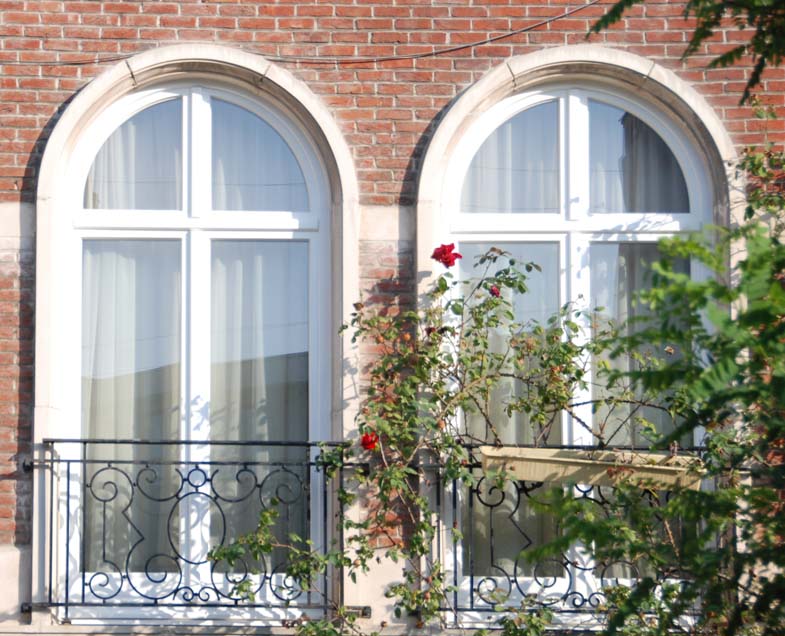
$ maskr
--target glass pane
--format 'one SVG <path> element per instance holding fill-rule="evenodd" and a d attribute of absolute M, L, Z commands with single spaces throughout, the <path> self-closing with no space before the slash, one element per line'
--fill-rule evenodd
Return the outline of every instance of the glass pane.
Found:
<path fill-rule="evenodd" d="M 118 128 L 107 140 L 99 151 L 91 167 L 86 183 L 84 197 L 84 207 L 88 209 L 112 209 L 169 210 L 182 208 L 182 182 L 182 108 L 180 99 L 176 99 L 154 105 L 136 114 Z"/>
<path fill-rule="evenodd" d="M 560 304 L 560 292 L 559 245 L 555 243 L 461 243 L 459 249 L 463 256 L 460 263 L 461 277 L 482 277 L 484 266 L 474 267 L 477 257 L 487 252 L 492 246 L 511 253 L 519 263 L 535 262 L 542 268 L 542 272 L 532 271 L 527 279 L 528 293 L 517 296 L 514 308 L 517 322 L 524 324 L 524 329 L 536 322 L 543 325 L 558 312 Z M 509 444 L 559 444 L 561 437 L 561 414 L 557 413 L 541 426 L 532 427 L 528 416 L 523 411 L 508 417 L 505 407 L 511 400 L 522 399 L 525 395 L 524 385 L 519 382 L 511 382 L 497 387 L 482 415 L 478 413 L 466 413 L 466 423 L 470 434 L 478 439 Z M 492 333 L 490 347 L 496 354 L 505 351 L 504 328 L 494 337 Z"/>
<path fill-rule="evenodd" d="M 652 213 L 689 213 L 689 201 L 686 184 L 679 165 L 670 149 L 656 132 L 638 118 L 620 109 L 589 99 L 590 152 L 590 211 L 597 213 L 615 212 Z"/>
<path fill-rule="evenodd" d="M 82 328 L 82 426 L 87 438 L 138 440 L 170 440 L 179 438 L 181 387 L 181 293 L 180 242 L 173 240 L 86 240 L 83 249 Z M 178 459 L 174 447 L 126 445 L 91 445 L 87 459 L 97 462 L 88 466 L 85 490 L 87 569 L 114 575 L 129 571 L 144 571 L 150 558 L 152 569 L 171 570 L 178 539 L 167 532 L 167 521 L 180 482 L 173 467 L 161 463 Z M 138 462 L 148 462 L 147 469 Z"/>
<path fill-rule="evenodd" d="M 306 448 L 295 444 L 308 440 L 309 398 L 308 371 L 308 244 L 304 242 L 220 240 L 212 244 L 211 386 L 210 433 L 212 440 L 250 442 L 248 446 L 226 446 L 213 448 L 213 459 L 230 463 L 218 469 L 212 483 L 221 500 L 222 514 L 214 514 L 211 526 L 212 543 L 219 542 L 224 525 L 228 538 L 255 529 L 261 506 L 269 507 L 278 504 L 279 516 L 275 531 L 280 541 L 285 542 L 291 532 L 307 538 L 308 474 Z M 276 553 L 272 565 L 279 565 L 285 555 Z"/>
<path fill-rule="evenodd" d="M 611 321 L 621 329 L 622 334 L 631 334 L 641 327 L 641 320 L 650 314 L 648 308 L 637 300 L 637 293 L 651 287 L 652 277 L 652 265 L 661 259 L 657 244 L 647 243 L 596 243 L 590 247 L 591 286 L 592 306 L 600 309 L 598 320 L 607 324 Z M 597 408 L 594 414 L 594 431 L 607 443 L 613 445 L 646 445 L 646 440 L 642 435 L 642 424 L 648 421 L 661 435 L 673 431 L 673 423 L 668 414 L 653 406 L 640 406 L 633 404 L 616 404 Z M 618 357 L 613 359 L 606 358 L 606 362 L 614 368 L 624 371 L 633 369 L 633 365 L 640 364 L 630 357 Z M 603 400 L 607 395 L 607 391 L 596 384 L 593 389 L 593 400 Z M 689 261 L 681 260 L 673 265 L 676 270 L 689 275 Z M 662 352 L 650 350 L 639 352 L 644 356 L 660 356 Z M 595 369 L 600 360 L 594 359 Z"/>
<path fill-rule="evenodd" d="M 492 577 L 499 581 L 499 591 L 516 588 L 514 584 L 508 585 L 516 578 L 537 576 L 539 586 L 534 592 L 546 592 L 554 577 L 565 577 L 567 573 L 561 559 L 551 559 L 530 563 L 524 557 L 525 551 L 553 540 L 558 535 L 557 519 L 552 515 L 535 508 L 535 502 L 543 503 L 546 493 L 554 484 L 536 484 L 523 482 L 507 481 L 501 489 L 494 480 L 477 472 L 477 486 L 462 489 L 461 529 L 464 549 L 462 575 L 479 577 L 474 581 L 480 597 L 495 606 L 490 582 L 479 580 L 485 577 Z"/>
<path fill-rule="evenodd" d="M 471 163 L 463 185 L 461 211 L 471 213 L 555 213 L 559 211 L 558 103 L 551 101 L 530 108 L 518 114 L 494 131 L 480 148 Z"/>
<path fill-rule="evenodd" d="M 666 567 L 672 568 L 671 573 L 668 577 L 672 580 L 676 579 L 675 573 L 681 571 L 675 559 L 668 564 L 656 563 L 642 559 L 605 562 L 597 562 L 593 571 L 603 588 L 618 585 L 629 585 L 631 580 L 647 577 L 654 579 L 661 577 Z M 682 546 L 699 541 L 698 537 L 699 527 L 692 523 L 687 523 L 681 518 L 665 517 L 655 513 L 652 519 L 653 524 L 649 539 L 676 546 Z M 614 488 L 594 486 L 592 490 L 592 496 L 600 501 L 606 502 L 603 506 L 607 514 L 612 514 L 637 528 L 641 528 L 641 522 L 631 517 L 629 513 L 629 507 L 618 502 Z M 642 505 L 656 510 L 667 504 L 670 497 L 670 492 L 640 488 L 639 492 Z M 612 513 L 608 506 L 615 506 Z"/>
<path fill-rule="evenodd" d="M 531 576 L 535 569 L 519 557 L 521 550 L 554 538 L 555 522 L 551 516 L 535 511 L 530 502 L 535 493 L 515 483 L 508 483 L 502 491 L 487 480 L 481 480 L 476 488 L 466 490 L 462 515 L 462 529 L 465 547 L 471 554 L 464 554 L 464 574 L 499 577 Z M 529 292 L 517 297 L 514 308 L 517 322 L 522 323 L 524 331 L 535 322 L 542 324 L 558 312 L 560 303 L 559 245 L 555 243 L 496 243 L 461 243 L 459 250 L 464 258 L 459 262 L 462 277 L 482 277 L 485 266 L 473 267 L 477 257 L 495 247 L 510 253 L 520 263 L 535 262 L 542 268 L 542 272 L 532 271 L 528 279 Z M 494 443 L 547 445 L 561 443 L 562 413 L 558 411 L 535 423 L 524 411 L 507 415 L 506 405 L 513 401 L 526 399 L 528 389 L 521 380 L 500 383 L 491 393 L 487 402 L 474 411 L 463 413 L 469 440 Z M 502 327 L 497 334 L 491 334 L 489 349 L 496 354 L 506 351 L 504 332 L 511 333 Z M 561 567 L 549 563 L 539 565 L 536 571 L 539 576 L 563 576 Z M 538 375 L 538 360 L 527 360 L 525 370 Z M 494 274 L 493 264 L 488 274 Z"/>
<path fill-rule="evenodd" d="M 278 132 L 262 119 L 241 107 L 216 99 L 212 99 L 212 154 L 213 208 L 217 210 L 253 210 L 264 211 L 287 210 L 309 210 L 308 194 L 301 168 L 290 148 Z"/>

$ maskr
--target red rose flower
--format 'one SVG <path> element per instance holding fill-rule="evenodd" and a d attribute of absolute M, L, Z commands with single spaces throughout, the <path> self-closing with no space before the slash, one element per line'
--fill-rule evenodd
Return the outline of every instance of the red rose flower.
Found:
<path fill-rule="evenodd" d="M 376 449 L 378 444 L 379 439 L 378 435 L 374 432 L 371 432 L 362 434 L 360 442 L 362 447 L 367 451 L 372 451 Z"/>
<path fill-rule="evenodd" d="M 449 268 L 455 265 L 456 260 L 462 258 L 461 254 L 453 251 L 455 248 L 454 242 L 450 244 L 442 244 L 433 251 L 431 258 Z"/>
<path fill-rule="evenodd" d="M 493 296 L 497 298 L 501 295 L 499 287 L 495 285 L 492 285 L 489 289 L 489 293 Z"/>

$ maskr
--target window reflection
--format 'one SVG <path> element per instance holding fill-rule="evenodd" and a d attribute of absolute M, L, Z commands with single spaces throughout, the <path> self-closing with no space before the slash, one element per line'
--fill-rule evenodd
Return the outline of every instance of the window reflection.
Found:
<path fill-rule="evenodd" d="M 84 193 L 84 207 L 89 209 L 173 210 L 182 208 L 182 107 L 179 98 L 156 104 L 136 114 L 120 126 L 107 140 L 98 152 L 89 172 Z"/>
<path fill-rule="evenodd" d="M 556 101 L 550 101 L 525 110 L 497 128 L 480 148 L 471 163 L 464 182 L 461 208 L 462 212 L 511 213 L 555 213 L 559 211 L 558 105 Z"/>
<path fill-rule="evenodd" d="M 301 168 L 288 144 L 268 123 L 245 109 L 221 100 L 212 99 L 212 134 L 213 208 L 217 210 L 308 210 L 308 194 Z"/>
<path fill-rule="evenodd" d="M 689 200 L 685 181 L 679 165 L 669 147 L 648 125 L 633 115 L 622 110 L 594 100 L 589 100 L 590 147 L 589 151 L 590 171 L 590 211 L 597 213 L 620 212 L 649 213 L 689 213 Z"/>

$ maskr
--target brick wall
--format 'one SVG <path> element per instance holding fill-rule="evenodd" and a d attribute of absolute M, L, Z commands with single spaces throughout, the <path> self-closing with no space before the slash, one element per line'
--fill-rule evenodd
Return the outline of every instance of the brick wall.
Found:
<path fill-rule="evenodd" d="M 30 450 L 33 396 L 33 295 L 34 267 L 32 245 L 16 236 L 4 236 L 0 232 L 0 545 L 30 543 L 30 520 L 32 509 L 32 483 L 29 475 L 25 475 L 21 468 L 21 460 Z"/>
<path fill-rule="evenodd" d="M 577 7 L 568 0 L 232 0 L 132 1 L 0 0 L 0 202 L 33 202 L 41 154 L 56 118 L 76 91 L 111 64 L 126 56 L 160 45 L 187 42 L 220 43 L 275 58 L 319 95 L 333 112 L 354 155 L 363 206 L 413 205 L 421 156 L 443 110 L 457 94 L 510 56 L 529 53 L 545 47 L 585 42 L 585 31 L 606 6 L 595 4 L 564 18 L 542 23 Z M 18 481 L 17 455 L 29 441 L 32 403 L 32 254 L 22 249 L 0 252 L 0 524 L 0 543 L 29 541 L 25 507 L 15 508 L 15 496 L 28 492 L 27 480 Z M 748 108 L 737 105 L 748 74 L 747 65 L 729 69 L 705 69 L 708 61 L 746 36 L 734 28 L 722 31 L 695 56 L 684 62 L 680 58 L 693 24 L 683 19 L 681 3 L 651 1 L 632 10 L 618 26 L 589 40 L 643 55 L 672 70 L 695 87 L 717 111 L 739 147 L 763 140 L 759 123 Z M 412 298 L 411 244 L 389 244 L 381 251 L 368 244 L 367 266 L 360 274 L 362 288 L 380 298 Z M 785 74 L 769 72 L 760 93 L 769 104 L 782 105 L 785 98 Z M 470 44 L 526 26 L 533 30 L 480 46 Z M 354 56 L 389 59 L 359 63 L 329 62 L 331 56 Z M 456 51 L 417 59 L 399 58 L 464 45 Z M 782 121 L 768 123 L 774 139 L 784 139 Z"/>
<path fill-rule="evenodd" d="M 33 199 L 38 161 L 55 116 L 72 94 L 117 58 L 160 45 L 187 42 L 216 42 L 272 57 L 337 56 L 383 57 L 427 53 L 437 48 L 468 44 L 514 29 L 530 27 L 577 6 L 565 0 L 335 0 L 297 1 L 221 0 L 105 2 L 98 1 L 0 0 L 0 200 Z M 357 162 L 363 203 L 381 205 L 413 203 L 418 164 L 436 117 L 456 94 L 509 56 L 528 53 L 543 47 L 583 42 L 587 28 L 606 8 L 600 3 L 530 31 L 487 45 L 468 48 L 433 57 L 360 64 L 322 64 L 288 61 L 283 64 L 311 87 L 334 110 Z M 682 4 L 651 1 L 633 10 L 617 27 L 590 40 L 644 55 L 692 82 L 724 118 L 738 145 L 758 141 L 758 122 L 752 120 L 749 109 L 737 106 L 748 68 L 706 70 L 706 62 L 746 36 L 734 28 L 721 32 L 696 56 L 683 63 L 680 58 L 693 23 L 681 17 Z M 760 92 L 777 105 L 784 102 L 785 76 L 771 72 Z M 98 58 L 113 60 L 98 64 L 88 63 Z"/>

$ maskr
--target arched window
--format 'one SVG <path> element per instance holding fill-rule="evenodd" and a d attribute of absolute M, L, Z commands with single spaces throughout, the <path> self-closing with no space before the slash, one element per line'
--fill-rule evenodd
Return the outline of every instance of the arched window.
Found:
<path fill-rule="evenodd" d="M 193 439 L 198 434 L 206 438 L 262 440 L 308 439 L 317 433 L 309 422 L 309 382 L 318 382 L 319 352 L 309 350 L 320 340 L 319 321 L 309 314 L 328 298 L 329 279 L 314 284 L 326 269 L 330 239 L 324 231 L 329 199 L 324 170 L 306 135 L 272 106 L 220 88 L 187 86 L 148 89 L 119 101 L 102 115 L 75 158 L 86 159 L 79 180 L 81 195 L 73 215 L 74 234 L 82 244 L 82 433 L 90 437 Z M 209 412 L 186 411 L 195 400 L 210 404 Z"/>
<path fill-rule="evenodd" d="M 515 307 L 516 321 L 544 323 L 568 302 L 575 309 L 604 308 L 598 317 L 623 323 L 642 310 L 633 298 L 650 283 L 651 265 L 659 259 L 657 241 L 662 237 L 693 231 L 712 221 L 715 204 L 707 161 L 685 125 L 653 99 L 648 102 L 614 77 L 613 81 L 587 81 L 585 72 L 568 81 L 533 81 L 528 89 L 510 84 L 508 69 L 501 69 L 470 89 L 452 109 L 427 153 L 420 188 L 418 251 L 421 271 L 434 268 L 424 261 L 438 243 L 454 243 L 463 257 L 458 263 L 460 277 L 473 277 L 476 257 L 495 247 L 507 251 L 522 263 L 533 261 L 542 267 L 527 278 L 528 290 Z M 600 568 L 585 551 L 571 549 L 560 559 L 531 564 L 521 554 L 558 533 L 555 520 L 530 503 L 541 491 L 538 484 L 508 482 L 503 490 L 479 473 L 477 487 L 456 489 L 455 507 L 445 513 L 463 534 L 453 559 L 460 621 L 481 620 L 482 611 L 493 606 L 496 593 L 512 605 L 529 595 L 556 608 L 578 609 L 600 593 L 607 577 L 633 576 L 631 568 Z M 588 361 L 586 388 L 576 389 L 573 410 L 556 414 L 544 424 L 522 413 L 507 414 L 505 406 L 520 388 L 512 381 L 495 389 L 501 393 L 481 415 L 466 413 L 461 421 L 470 439 L 512 445 L 595 445 L 600 438 L 606 444 L 626 447 L 643 443 L 637 423 L 643 415 L 666 433 L 673 424 L 656 412 L 625 413 L 621 405 L 612 412 L 592 408 L 592 400 L 602 397 L 590 379 L 595 361 Z M 507 95 L 493 103 L 489 95 L 506 87 Z M 678 264 L 687 274 L 700 275 L 686 262 Z M 587 316 L 584 326 L 588 335 L 592 326 Z"/>
<path fill-rule="evenodd" d="M 110 67 L 80 90 L 56 122 L 42 156 L 37 193 L 35 440 L 48 470 L 35 473 L 33 603 L 51 606 L 58 620 L 139 623 L 178 621 L 278 624 L 304 614 L 322 615 L 333 589 L 323 580 L 307 591 L 283 574 L 287 555 L 283 549 L 259 561 L 241 559 L 232 569 L 212 564 L 209 549 L 255 527 L 261 508 L 278 507 L 275 535 L 285 541 L 291 531 L 320 549 L 331 541 L 325 480 L 314 464 L 320 440 L 340 439 L 345 405 L 355 397 L 338 375 L 352 344 L 335 336 L 357 295 L 357 184 L 350 152 L 339 127 L 323 102 L 291 74 L 260 56 L 219 45 L 185 44 L 150 49 Z M 234 584 L 244 582 L 256 601 L 241 604 Z"/>
<path fill-rule="evenodd" d="M 312 440 L 329 439 L 331 318 L 330 191 L 326 170 L 309 133 L 271 101 L 217 84 L 182 83 L 143 88 L 116 101 L 97 116 L 73 150 L 68 216 L 69 260 L 60 264 L 73 272 L 73 302 L 62 317 L 79 326 L 67 347 L 71 353 L 63 381 L 69 388 L 68 423 L 57 436 L 83 440 L 79 450 L 72 446 L 75 486 L 67 507 L 79 520 L 65 539 L 78 573 L 65 583 L 70 600 L 86 607 L 71 608 L 69 618 L 139 619 L 141 605 L 157 604 L 150 612 L 160 618 L 239 617 L 238 609 L 200 609 L 200 605 L 233 605 L 234 584 L 256 569 L 252 582 L 259 610 L 243 610 L 253 621 L 285 616 L 262 608 L 296 606 L 302 591 L 280 574 L 287 557 L 282 550 L 261 561 L 242 562 L 235 573 L 217 570 L 207 557 L 210 549 L 255 528 L 262 508 L 278 506 L 277 532 L 284 543 L 291 532 L 324 546 L 323 501 L 310 496 L 321 478 L 311 469 Z"/>
<path fill-rule="evenodd" d="M 634 295 L 648 283 L 651 262 L 658 260 L 657 239 L 670 234 L 698 229 L 710 218 L 706 179 L 698 156 L 668 120 L 636 99 L 594 86 L 557 86 L 505 98 L 476 120 L 457 146 L 448 170 L 450 182 L 461 184 L 442 207 L 448 235 L 466 257 L 460 263 L 463 275 L 470 275 L 475 257 L 495 245 L 508 251 L 524 262 L 536 261 L 543 271 L 531 277 L 531 288 L 519 310 L 519 319 L 544 321 L 566 303 L 588 310 L 601 306 L 607 318 L 622 322 L 637 312 Z M 570 444 L 594 443 L 583 427 L 568 425 L 567 417 L 550 442 Z M 499 430 L 510 429 L 510 443 L 529 441 L 533 434 L 500 415 Z M 620 430 L 604 442 L 620 444 L 636 440 L 635 430 Z M 577 418 L 600 425 L 598 413 L 589 406 Z"/>

